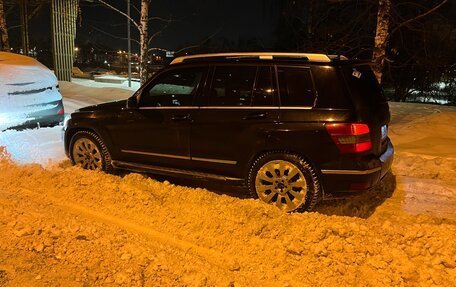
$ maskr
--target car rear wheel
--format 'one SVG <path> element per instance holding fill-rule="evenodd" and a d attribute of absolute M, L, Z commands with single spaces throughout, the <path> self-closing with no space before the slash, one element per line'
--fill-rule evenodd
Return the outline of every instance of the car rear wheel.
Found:
<path fill-rule="evenodd" d="M 70 145 L 70 151 L 71 159 L 74 165 L 78 165 L 85 169 L 94 170 L 102 170 L 109 173 L 112 173 L 113 169 L 111 162 L 111 157 L 104 143 L 100 137 L 96 134 L 92 132 L 88 131 L 78 131 L 72 138 Z"/>
<path fill-rule="evenodd" d="M 251 194 L 254 198 L 258 198 L 266 203 L 274 205 L 280 209 L 288 212 L 299 211 L 311 211 L 321 197 L 321 189 L 318 177 L 313 167 L 303 158 L 294 154 L 273 152 L 265 154 L 256 159 L 250 170 L 248 180 L 248 187 Z"/>

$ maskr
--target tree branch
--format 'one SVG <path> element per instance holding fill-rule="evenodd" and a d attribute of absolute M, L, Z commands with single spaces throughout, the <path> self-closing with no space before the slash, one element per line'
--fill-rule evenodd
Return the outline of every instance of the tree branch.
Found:
<path fill-rule="evenodd" d="M 148 21 L 149 19 L 149 21 L 154 20 L 156 20 L 169 23 L 172 22 L 176 21 L 172 19 L 166 19 L 161 17 L 155 16 L 153 17 L 149 17 Z"/>
<path fill-rule="evenodd" d="M 148 45 L 150 45 L 151 41 L 156 37 L 162 33 L 169 25 L 168 24 L 166 25 L 161 29 L 153 34 L 149 39 L 148 41 Z"/>
<path fill-rule="evenodd" d="M 126 38 L 114 35 L 100 29 L 93 26 L 92 27 L 93 29 L 99 32 L 116 39 L 127 40 L 129 39 L 127 38 Z M 139 44 L 139 41 L 135 40 L 136 39 L 132 39 L 130 40 L 138 44 Z"/>
<path fill-rule="evenodd" d="M 132 22 L 136 27 L 140 32 L 141 30 L 141 28 L 139 24 L 134 21 L 134 19 L 133 19 L 125 13 L 111 5 L 102 0 L 97 0 L 101 3 L 107 7 L 111 9 L 124 16 Z"/>
<path fill-rule="evenodd" d="M 410 23 L 428 15 L 432 13 L 437 10 L 446 3 L 449 1 L 447 0 L 443 0 L 443 1 L 431 9 L 426 12 L 419 15 L 413 18 L 407 20 L 403 22 L 398 25 L 390 32 L 388 37 L 389 37 L 395 32 L 402 27 L 409 24 Z"/>
<path fill-rule="evenodd" d="M 139 15 L 140 13 L 140 9 L 137 9 L 139 8 L 135 5 L 131 3 L 130 2 L 130 7 L 133 7 L 133 11 L 134 9 Z M 123 0 L 126 2 L 127 4 L 127 0 Z"/>
<path fill-rule="evenodd" d="M 217 31 L 207 37 L 199 43 L 194 45 L 188 46 L 180 49 L 174 53 L 176 55 L 183 51 L 193 48 L 199 47 L 206 42 L 212 38 L 219 33 L 222 28 L 219 28 Z"/>

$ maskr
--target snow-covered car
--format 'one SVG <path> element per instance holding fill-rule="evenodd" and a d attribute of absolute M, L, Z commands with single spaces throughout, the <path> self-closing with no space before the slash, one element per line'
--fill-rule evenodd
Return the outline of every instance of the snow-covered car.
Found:
<path fill-rule="evenodd" d="M 43 126 L 52 126 L 60 124 L 64 118 L 64 110 L 62 100 L 62 96 L 59 90 L 59 85 L 56 77 L 50 70 L 36 60 L 32 58 L 12 53 L 0 52 L 0 130 L 38 127 Z"/>

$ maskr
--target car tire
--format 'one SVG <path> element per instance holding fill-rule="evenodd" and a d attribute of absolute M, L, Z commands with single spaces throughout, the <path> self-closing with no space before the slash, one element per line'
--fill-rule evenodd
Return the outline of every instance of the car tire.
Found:
<path fill-rule="evenodd" d="M 71 139 L 69 153 L 70 151 L 70 158 L 73 164 L 74 165 L 78 165 L 85 169 L 94 170 L 101 170 L 107 173 L 113 173 L 114 171 L 110 154 L 106 146 L 100 136 L 93 132 L 84 130 L 75 133 Z"/>
<path fill-rule="evenodd" d="M 304 158 L 295 154 L 284 152 L 268 152 L 256 158 L 250 168 L 247 180 L 247 185 L 251 196 L 269 204 L 274 204 L 279 208 L 288 212 L 298 212 L 311 211 L 320 200 L 322 194 L 320 181 L 314 167 Z"/>

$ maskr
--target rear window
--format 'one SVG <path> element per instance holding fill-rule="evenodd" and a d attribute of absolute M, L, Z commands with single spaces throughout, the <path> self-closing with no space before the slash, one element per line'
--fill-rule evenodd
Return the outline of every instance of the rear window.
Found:
<path fill-rule="evenodd" d="M 367 100 L 372 104 L 376 104 L 386 102 L 386 99 L 378 82 L 370 66 L 368 65 L 360 65 L 358 66 L 344 67 L 343 69 L 344 73 L 350 92 L 354 95 L 358 97 L 362 97 L 363 99 Z"/>
<path fill-rule="evenodd" d="M 317 91 L 317 96 L 316 107 L 319 108 L 344 109 L 348 109 L 352 108 L 352 103 L 347 92 L 343 78 L 342 78 L 338 69 L 334 67 L 328 66 L 313 66 L 312 71 L 314 76 L 314 80 Z"/>

